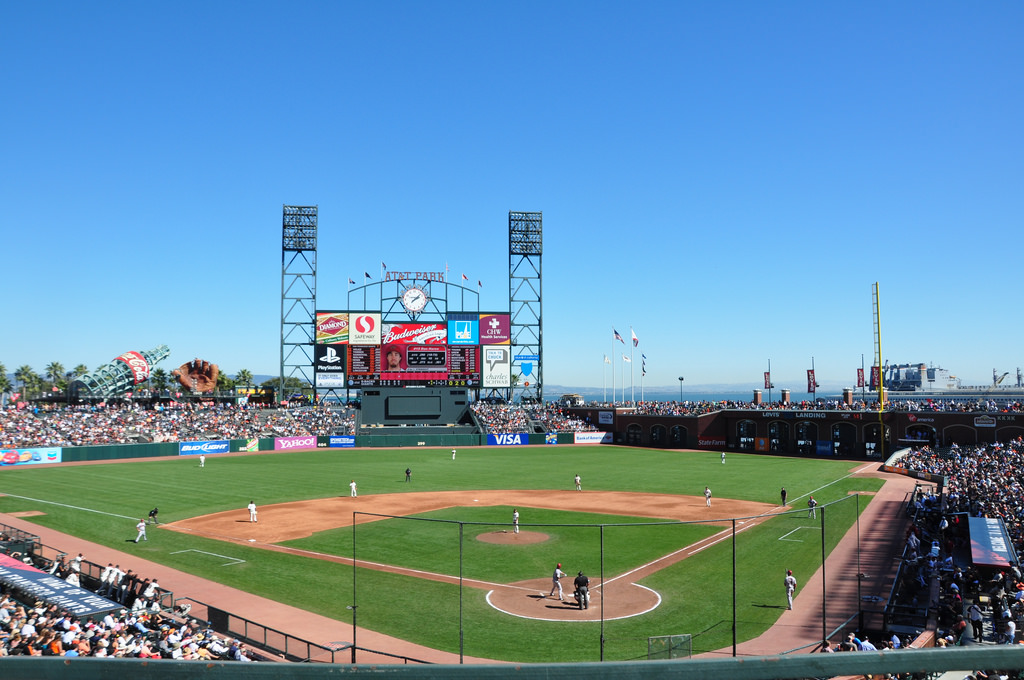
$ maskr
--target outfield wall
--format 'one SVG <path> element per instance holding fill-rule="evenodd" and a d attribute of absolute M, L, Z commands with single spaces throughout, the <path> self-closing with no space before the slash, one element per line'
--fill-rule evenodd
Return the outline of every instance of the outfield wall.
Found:
<path fill-rule="evenodd" d="M 381 434 L 349 436 L 317 436 L 132 444 L 66 447 L 40 447 L 10 450 L 20 455 L 21 461 L 4 461 L 3 467 L 37 463 L 88 462 L 182 456 L 213 455 L 230 452 L 260 452 L 319 449 L 440 447 L 447 448 L 501 446 L 546 445 L 570 445 L 576 443 L 574 432 L 488 435 L 466 434 L 430 434 L 411 432 L 407 434 Z"/>

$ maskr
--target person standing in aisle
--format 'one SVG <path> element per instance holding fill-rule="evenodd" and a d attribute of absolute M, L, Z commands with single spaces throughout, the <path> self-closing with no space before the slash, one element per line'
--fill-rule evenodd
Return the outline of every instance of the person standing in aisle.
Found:
<path fill-rule="evenodd" d="M 797 582 L 791 570 L 787 570 L 784 582 L 788 604 L 787 609 L 792 610 L 793 608 L 793 596 L 795 592 L 795 588 L 797 587 Z"/>

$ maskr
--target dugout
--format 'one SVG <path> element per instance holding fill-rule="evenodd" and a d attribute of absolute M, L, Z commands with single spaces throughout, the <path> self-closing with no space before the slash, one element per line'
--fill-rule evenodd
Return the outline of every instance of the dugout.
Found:
<path fill-rule="evenodd" d="M 406 427 L 443 426 L 475 428 L 469 406 L 469 390 L 465 388 L 434 387 L 363 388 L 359 416 L 360 427 Z"/>

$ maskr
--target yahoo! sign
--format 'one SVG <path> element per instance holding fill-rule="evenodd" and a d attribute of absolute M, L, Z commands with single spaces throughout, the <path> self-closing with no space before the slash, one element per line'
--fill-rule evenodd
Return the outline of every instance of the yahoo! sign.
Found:
<path fill-rule="evenodd" d="M 317 444 L 317 439 L 315 435 L 295 437 L 282 437 L 274 439 L 274 450 L 288 450 L 293 449 L 316 448 Z"/>

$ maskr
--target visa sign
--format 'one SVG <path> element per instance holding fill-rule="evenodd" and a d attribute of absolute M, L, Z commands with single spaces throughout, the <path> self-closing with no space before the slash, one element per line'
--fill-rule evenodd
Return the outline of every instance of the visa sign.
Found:
<path fill-rule="evenodd" d="M 527 433 L 507 433 L 505 434 L 488 434 L 488 445 L 507 446 L 526 445 L 530 442 Z"/>
<path fill-rule="evenodd" d="M 179 443 L 179 455 L 189 455 L 208 454 L 225 453 L 229 451 L 229 442 L 225 440 L 219 441 L 207 441 L 185 442 Z"/>

